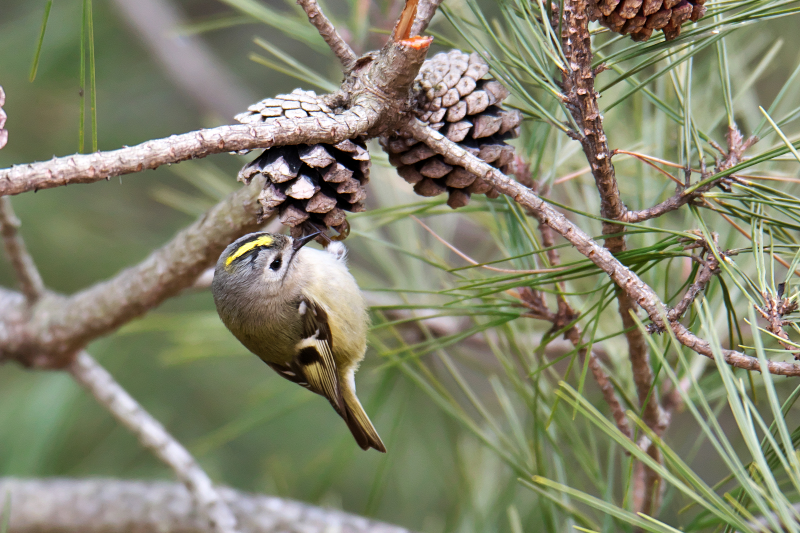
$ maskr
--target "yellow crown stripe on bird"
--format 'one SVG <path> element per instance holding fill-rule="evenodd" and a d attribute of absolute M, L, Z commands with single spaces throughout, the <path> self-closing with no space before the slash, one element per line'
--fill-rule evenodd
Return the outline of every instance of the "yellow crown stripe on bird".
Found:
<path fill-rule="evenodd" d="M 250 251 L 258 247 L 270 247 L 274 241 L 272 237 L 268 235 L 263 235 L 256 239 L 245 243 L 242 245 L 232 254 L 226 259 L 226 266 L 230 266 L 233 261 Z"/>

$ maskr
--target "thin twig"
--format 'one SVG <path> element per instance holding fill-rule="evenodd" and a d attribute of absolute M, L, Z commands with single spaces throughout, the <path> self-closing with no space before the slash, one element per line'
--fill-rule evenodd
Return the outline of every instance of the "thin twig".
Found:
<path fill-rule="evenodd" d="M 44 284 L 37 268 L 25 245 L 24 241 L 18 233 L 20 222 L 15 215 L 9 198 L 0 196 L 0 228 L 6 253 L 10 261 L 23 294 L 29 304 L 35 303 L 43 293 L 45 289 Z"/>
<path fill-rule="evenodd" d="M 638 159 L 651 167 L 669 179 L 681 186 L 685 183 L 659 167 L 648 157 L 644 157 L 639 154 L 622 150 L 615 150 L 614 153 L 622 153 L 630 155 L 635 158 Z"/>
<path fill-rule="evenodd" d="M 67 368 L 73 378 L 95 397 L 117 420 L 135 434 L 141 445 L 149 450 L 172 469 L 193 496 L 200 511 L 206 515 L 213 531 L 217 533 L 234 533 L 238 532 L 236 519 L 213 485 L 210 479 L 187 450 L 167 432 L 165 428 L 139 405 L 113 378 L 110 374 L 85 351 L 81 351 Z"/>
<path fill-rule="evenodd" d="M 601 364 L 599 357 L 594 350 L 589 351 L 582 341 L 583 335 L 578 325 L 574 325 L 563 334 L 578 351 L 579 359 L 584 360 L 588 357 L 588 365 L 619 430 L 630 439 L 633 440 L 633 434 L 624 409 L 618 397 L 611 381 Z M 574 322 L 579 315 L 571 306 L 564 295 L 566 288 L 563 281 L 556 281 L 556 290 L 557 313 L 545 313 L 545 318 L 551 321 L 555 330 L 561 329 L 570 323 Z M 555 247 L 555 237 L 553 229 L 549 226 L 540 222 L 539 229 L 542 239 L 542 244 L 547 250 L 546 255 L 551 266 L 558 266 L 562 263 L 559 252 Z M 520 295 L 529 293 L 533 295 L 534 291 L 526 287 L 521 290 Z M 544 307 L 544 298 L 540 296 L 539 301 Z"/>
<path fill-rule="evenodd" d="M 318 31 L 342 65 L 345 72 L 349 72 L 355 65 L 358 58 L 353 50 L 341 36 L 331 22 L 324 14 L 321 10 L 316 0 L 297 0 L 297 2 L 303 9 L 306 13 L 310 22 Z"/>
<path fill-rule="evenodd" d="M 691 202 L 704 192 L 710 188 L 703 187 L 703 191 L 695 191 L 695 193 L 687 194 L 682 191 L 680 191 L 664 201 L 651 207 L 637 211 L 628 211 L 623 215 L 622 220 L 629 223 L 638 223 L 655 218 L 657 218 L 669 212 L 674 211 Z"/>
<path fill-rule="evenodd" d="M 573 179 L 581 176 L 585 174 L 591 173 L 591 167 L 587 166 L 577 171 L 570 173 L 558 178 L 553 181 L 553 185 L 558 185 L 564 183 Z"/>
<path fill-rule="evenodd" d="M 609 407 L 616 425 L 619 430 L 630 439 L 633 440 L 633 434 L 624 409 L 617 395 L 613 385 L 608 375 L 602 367 L 599 358 L 596 353 L 593 351 L 589 353 L 589 367 L 595 380 L 600 388 L 606 403 Z"/>
<path fill-rule="evenodd" d="M 643 161 L 647 161 L 662 164 L 674 168 L 685 169 L 685 166 L 666 160 L 645 154 L 621 149 L 613 149 L 613 155 L 620 154 L 629 155 Z M 691 172 L 696 173 L 702 173 L 702 170 L 690 169 Z"/>
<path fill-rule="evenodd" d="M 704 262 L 701 255 L 702 266 L 696 277 L 694 282 L 689 286 L 681 299 L 675 307 L 669 311 L 668 316 L 670 321 L 680 320 L 685 313 L 698 296 L 706 287 L 712 278 L 720 272 L 719 267 L 719 263 L 716 255 L 707 250 Z M 707 249 L 710 246 L 717 246 L 717 242 L 711 243 L 702 242 L 701 246 Z M 717 238 L 715 233 L 714 240 Z M 723 252 L 717 252 L 723 255 Z"/>
<path fill-rule="evenodd" d="M 404 125 L 403 130 L 449 160 L 456 161 L 468 171 L 480 177 L 533 213 L 539 221 L 551 227 L 575 247 L 577 251 L 589 259 L 608 275 L 622 291 L 630 295 L 634 301 L 646 311 L 651 321 L 660 327 L 670 327 L 680 342 L 700 354 L 713 359 L 714 353 L 709 343 L 698 337 L 679 322 L 666 320 L 666 308 L 655 291 L 603 247 L 599 245 L 577 226 L 545 202 L 529 188 L 522 185 L 446 138 L 417 119 L 412 119 Z M 726 363 L 739 368 L 760 371 L 761 367 L 758 359 L 730 349 L 721 349 Z M 780 375 L 800 375 L 800 364 L 772 361 L 768 361 L 767 371 Z"/>

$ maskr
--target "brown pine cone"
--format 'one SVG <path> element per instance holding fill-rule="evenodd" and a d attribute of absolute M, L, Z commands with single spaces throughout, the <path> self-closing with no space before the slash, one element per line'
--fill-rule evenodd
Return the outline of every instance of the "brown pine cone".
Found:
<path fill-rule="evenodd" d="M 662 30 L 667 41 L 677 38 L 681 32 L 681 26 L 688 21 L 697 22 L 705 13 L 704 0 L 590 0 L 589 7 L 589 15 L 591 20 L 596 20 L 613 31 L 625 35 L 630 35 L 634 41 L 647 41 L 655 30 Z"/>
<path fill-rule="evenodd" d="M 364 202 L 371 163 L 369 154 L 363 142 L 358 140 L 346 140 L 334 145 L 325 144 L 284 146 L 267 149 L 239 172 L 239 180 L 249 183 L 255 175 L 261 174 L 268 178 L 258 200 L 266 211 L 277 208 L 282 223 L 293 228 L 293 233 L 301 233 L 303 225 L 312 224 L 323 227 L 332 227 L 341 233 L 345 228 L 346 216 L 344 211 L 359 212 L 364 210 Z M 239 115 L 235 118 L 241 123 L 256 123 L 283 116 L 295 118 L 333 113 L 313 92 L 297 90 L 290 94 L 264 100 L 250 107 L 248 112 Z"/>
<path fill-rule="evenodd" d="M 456 49 L 446 53 L 439 53 L 424 63 L 414 85 L 414 90 L 417 95 L 415 112 L 419 118 L 463 148 L 503 171 L 514 158 L 514 148 L 503 141 L 518 136 L 522 116 L 519 111 L 502 108 L 501 103 L 509 94 L 506 88 L 496 80 L 485 77 L 490 69 L 477 53 L 469 55 Z M 381 143 L 400 176 L 413 185 L 416 193 L 425 196 L 435 196 L 448 191 L 448 204 L 454 209 L 468 204 L 471 194 L 484 194 L 493 198 L 499 194 L 491 185 L 451 161 L 447 161 L 424 144 L 408 137 L 396 135 L 381 138 Z"/>

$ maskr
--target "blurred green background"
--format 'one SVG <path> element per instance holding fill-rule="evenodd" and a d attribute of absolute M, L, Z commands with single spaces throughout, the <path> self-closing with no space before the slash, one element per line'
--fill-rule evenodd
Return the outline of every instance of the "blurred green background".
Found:
<path fill-rule="evenodd" d="M 441 402 L 435 402 L 397 359 L 406 344 L 424 340 L 429 330 L 377 328 L 366 360 L 357 377 L 359 395 L 390 451 L 387 455 L 361 451 L 326 401 L 276 376 L 229 335 L 216 316 L 209 291 L 185 293 L 88 348 L 119 382 L 195 454 L 214 480 L 243 490 L 278 495 L 350 511 L 432 533 L 451 531 L 514 531 L 515 515 L 527 528 L 547 523 L 542 511 L 549 503 L 516 482 L 521 473 L 487 446 Z M 317 36 L 303 43 L 239 13 L 231 5 L 261 5 L 251 2 L 196 0 L 166 1 L 186 16 L 184 24 L 161 33 L 181 41 L 197 37 L 219 63 L 231 91 L 212 93 L 217 105 L 203 105 L 177 85 L 119 8 L 121 1 L 93 4 L 97 86 L 97 138 L 100 151 L 232 121 L 232 114 L 258 99 L 313 86 L 250 60 L 251 52 L 267 56 L 252 40 L 260 36 L 310 67 L 329 83 L 339 80 L 338 65 Z M 138 262 L 236 185 L 236 173 L 249 156 L 222 155 L 89 185 L 58 188 L 12 198 L 24 236 L 49 288 L 70 294 Z M 417 208 L 440 216 L 431 222 L 436 231 L 482 261 L 512 256 L 519 239 L 510 221 L 521 215 L 502 200 L 476 200 L 459 215 L 413 195 L 375 146 L 368 213 L 352 217 L 351 267 L 372 304 L 401 310 L 411 299 L 423 307 L 461 279 L 441 266 L 464 264 L 405 216 Z M 67 376 L 56 372 L 29 372 L 12 363 L 0 366 L 0 475 L 172 479 L 172 475 Z M 53 3 L 35 82 L 29 76 L 44 13 L 45 1 L 4 0 L 0 6 L 0 82 L 7 95 L 9 143 L 0 153 L 0 168 L 77 152 L 82 85 L 80 75 L 81 1 Z M 546 411 L 553 404 L 556 379 L 567 371 L 567 359 L 538 374 L 534 405 L 518 404 L 527 437 L 553 455 L 535 456 L 529 468 L 583 487 L 608 485 L 610 491 L 626 491 L 627 459 L 563 404 L 552 426 Z M 763 24 L 730 38 L 734 89 L 745 87 L 736 108 L 746 133 L 761 119 L 756 105 L 768 105 L 797 63 L 800 38 L 791 17 Z M 495 412 L 510 417 L 494 380 L 503 370 L 499 351 L 532 353 L 549 325 L 525 321 L 508 322 L 514 309 L 500 308 L 496 334 L 454 339 L 437 358 L 425 358 L 428 370 L 446 391 L 457 389 L 446 355 L 456 357 L 461 376 Z M 681 137 L 639 94 L 606 116 L 612 146 L 638 147 L 654 155 L 673 155 Z M 330 5 L 360 52 L 380 45 L 400 4 L 354 2 Z M 643 208 L 675 188 L 641 163 L 622 159 L 617 166 L 624 200 L 632 207 Z M 682 413 L 674 419 L 667 438 L 712 483 L 729 473 L 711 457 L 690 417 Z M 634 394 L 613 303 L 596 333 L 609 336 L 603 345 L 604 355 L 622 389 Z M 721 107 L 712 51 L 697 57 L 696 112 L 713 122 Z M 552 135 L 542 166 L 554 176 L 568 174 L 586 165 L 575 144 Z M 596 213 L 597 198 L 592 181 L 584 177 L 560 188 L 557 199 Z M 672 295 L 686 277 L 688 265 L 677 264 L 649 277 Z M 783 45 L 753 83 L 744 83 L 779 36 Z M 470 320 L 456 314 L 437 324 L 451 333 L 472 327 Z M 437 21 L 437 52 L 458 35 L 442 20 Z M 533 152 L 538 126 L 530 124 L 519 144 L 525 153 Z M 481 410 L 466 397 L 456 394 L 464 421 Z M 706 381 L 713 400 L 725 397 L 714 372 Z M 15 286 L 8 264 L 0 261 L 0 285 Z M 273 0 L 272 9 L 298 17 L 299 7 Z M 663 78 L 652 83 L 656 93 L 668 99 L 669 83 Z M 669 499 L 664 511 L 673 518 L 684 504 Z M 619 85 L 605 93 L 601 103 L 611 102 L 623 92 Z M 85 150 L 91 150 L 90 114 L 87 109 Z M 583 220 L 581 226 L 598 235 L 599 221 Z M 737 243 L 738 234 L 724 227 L 723 242 Z M 586 396 L 601 405 L 593 383 L 587 383 Z M 683 229 L 692 225 L 680 214 L 670 219 Z M 725 412 L 719 417 L 728 429 L 736 425 Z M 562 355 L 571 349 L 558 344 L 552 354 Z M 651 242 L 644 236 L 631 239 L 639 246 Z M 485 10 L 491 15 L 498 6 L 486 1 Z M 568 530 L 571 522 L 555 521 L 559 529 Z M 536 266 L 519 259 L 516 269 Z M 595 280 L 577 286 L 588 291 Z M 508 337 L 522 344 L 507 347 Z"/>
<path fill-rule="evenodd" d="M 443 530 L 462 514 L 464 482 L 451 446 L 462 439 L 461 430 L 395 369 L 382 367 L 371 352 L 358 375 L 359 394 L 391 452 L 386 455 L 362 452 L 326 401 L 280 378 L 236 342 L 217 319 L 209 291 L 177 297 L 122 331 L 87 347 L 119 382 L 191 450 L 215 481 L 246 490 L 296 498 L 431 531 Z M 192 162 L 86 186 L 59 188 L 12 198 L 23 234 L 49 288 L 70 294 L 137 262 L 195 218 L 156 201 L 163 189 L 191 194 L 197 191 L 174 171 L 192 176 L 209 171 L 205 163 Z M 173 478 L 170 472 L 146 451 L 66 375 L 55 372 L 30 372 L 12 363 L 0 366 L 0 476 L 103 476 L 127 478 Z M 9 143 L 0 153 L 0 167 L 77 152 L 81 85 L 79 77 L 81 2 L 54 2 L 34 83 L 28 80 L 46 3 L 11 0 L 0 4 L 0 81 L 7 95 Z M 200 128 L 230 123 L 233 119 L 197 105 L 175 86 L 112 1 L 94 3 L 99 150 L 106 150 Z M 255 22 L 204 34 L 203 39 L 247 98 L 220 104 L 239 111 L 260 98 L 290 91 L 302 83 L 248 60 L 254 36 L 266 37 L 336 79 L 338 66 L 329 57 Z M 217 1 L 175 2 L 190 21 L 204 21 L 236 13 Z M 236 173 L 247 158 L 224 154 L 207 160 L 233 191 Z M 362 283 L 382 285 L 382 276 L 363 272 L 369 265 L 353 252 L 351 261 Z M 0 285 L 16 286 L 7 262 L 0 261 Z M 387 171 L 378 166 L 373 180 L 384 181 Z M 89 113 L 87 109 L 86 148 L 91 150 Z M 398 183 L 408 200 L 410 191 Z M 231 95 L 217 94 L 222 102 Z"/>

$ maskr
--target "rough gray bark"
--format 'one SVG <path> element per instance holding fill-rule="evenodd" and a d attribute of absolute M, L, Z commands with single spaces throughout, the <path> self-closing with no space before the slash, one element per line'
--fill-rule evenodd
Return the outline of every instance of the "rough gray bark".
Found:
<path fill-rule="evenodd" d="M 355 65 L 358 58 L 352 49 L 344 40 L 330 21 L 322 12 L 316 0 L 297 0 L 297 3 L 303 8 L 307 15 L 311 24 L 316 28 L 334 54 L 340 61 L 345 72 L 349 72 Z"/>
<path fill-rule="evenodd" d="M 183 485 L 177 483 L 126 481 L 102 479 L 75 480 L 71 479 L 32 480 L 8 478 L 0 478 L 0 495 L 11 494 L 11 506 L 10 533 L 208 533 L 207 522 L 195 509 L 192 499 Z M 218 491 L 223 500 L 233 512 L 243 533 L 411 533 L 407 529 L 375 521 L 336 510 L 325 509 L 286 499 L 250 494 L 222 487 Z"/>
<path fill-rule="evenodd" d="M 256 199 L 263 185 L 263 178 L 257 178 L 250 186 L 242 188 L 218 204 L 138 265 L 125 270 L 112 278 L 68 297 L 47 292 L 27 310 L 25 301 L 17 300 L 7 291 L 0 289 L 0 359 L 15 359 L 28 366 L 55 368 L 67 364 L 72 354 L 94 338 L 111 331 L 192 285 L 203 271 L 214 263 L 225 246 L 240 236 L 257 229 L 261 208 Z M 19 317 L 29 315 L 23 322 L 9 323 L 10 315 Z"/>
<path fill-rule="evenodd" d="M 193 502 L 204 518 L 203 523 L 216 533 L 241 533 L 237 526 L 237 521 L 209 477 L 202 469 L 186 448 L 167 432 L 163 425 L 146 411 L 115 381 L 113 377 L 86 352 L 82 351 L 70 364 L 67 369 L 76 381 L 95 397 L 100 404 L 107 408 L 116 419 L 136 436 L 142 446 L 171 468 L 190 493 Z"/>

